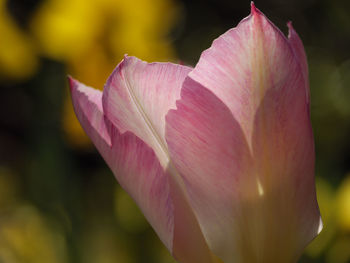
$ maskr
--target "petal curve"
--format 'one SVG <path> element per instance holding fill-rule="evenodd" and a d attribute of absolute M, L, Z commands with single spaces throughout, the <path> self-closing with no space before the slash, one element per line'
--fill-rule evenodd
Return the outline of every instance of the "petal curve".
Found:
<path fill-rule="evenodd" d="M 224 102 L 230 109 L 237 121 L 241 124 L 250 146 L 253 132 L 253 121 L 246 121 L 254 119 L 255 113 L 261 102 L 267 90 L 271 88 L 277 89 L 283 86 L 288 78 L 292 81 L 295 76 L 300 76 L 300 66 L 288 41 L 281 31 L 277 28 L 252 4 L 252 9 L 251 14 L 240 22 L 237 27 L 228 31 L 214 41 L 211 47 L 203 52 L 198 63 L 193 71 L 190 72 L 189 77 L 201 84 L 210 90 Z M 295 89 L 305 89 L 300 86 Z"/>
<path fill-rule="evenodd" d="M 145 143 L 128 130 L 122 133 L 107 119 L 103 111 L 102 102 L 102 92 L 86 86 L 73 79 L 69 79 L 74 109 L 78 118 L 84 129 L 95 145 L 113 172 L 121 186 L 130 194 L 167 248 L 181 263 L 190 263 L 194 262 L 211 263 L 220 262 L 211 253 L 207 245 L 200 228 L 181 186 L 174 176 L 170 165 L 165 170 L 161 165 L 154 151 Z"/>
<path fill-rule="evenodd" d="M 124 60 L 118 65 L 106 83 L 103 94 L 103 104 L 104 112 L 109 120 L 122 132 L 130 131 L 140 138 L 154 150 L 163 167 L 166 168 L 169 162 L 169 158 L 164 137 L 165 129 L 165 115 L 171 108 L 175 108 L 175 102 L 180 96 L 180 91 L 183 81 L 192 68 L 170 63 L 147 63 L 136 58 L 125 56 Z"/>
<path fill-rule="evenodd" d="M 203 52 L 198 63 L 185 80 L 180 100 L 177 104 L 177 110 L 171 110 L 167 116 L 166 136 L 171 157 L 184 179 L 195 211 L 210 248 L 226 262 L 295 262 L 304 248 L 317 234 L 319 229 L 320 217 L 315 193 L 314 174 L 314 147 L 308 107 L 308 84 L 305 66 L 299 44 L 295 44 L 295 35 L 288 40 L 252 3 L 251 15 L 240 22 L 236 28 L 230 30 L 215 40 L 210 48 Z M 216 120 L 220 116 L 224 118 L 220 123 Z M 230 250 L 229 245 L 236 247 Z M 216 215 L 224 215 L 221 219 Z"/>
<path fill-rule="evenodd" d="M 175 107 L 176 100 L 179 99 L 181 87 L 186 76 L 190 72 L 191 68 L 170 63 L 146 63 L 134 57 L 130 57 L 126 56 L 123 61 L 119 64 L 107 81 L 103 94 L 102 102 L 105 115 L 121 132 L 127 131 L 133 133 L 138 137 L 146 144 L 153 149 L 164 170 L 171 171 L 167 176 L 170 183 L 171 195 L 174 199 L 174 234 L 172 250 L 176 258 L 182 262 L 211 262 L 211 255 L 196 218 L 191 208 L 188 204 L 186 193 L 184 191 L 181 180 L 178 176 L 176 171 L 171 166 L 168 150 L 165 140 L 165 116 L 170 109 Z M 191 240 L 196 242 L 189 242 Z"/>
<path fill-rule="evenodd" d="M 114 125 L 106 119 L 102 107 L 102 92 L 86 86 L 71 78 L 70 79 L 70 85 L 73 104 L 76 114 L 85 131 L 92 140 L 96 147 L 111 169 L 122 187 L 129 193 L 138 205 L 147 219 L 155 230 L 162 241 L 171 252 L 172 250 L 174 219 L 173 212 L 174 208 L 170 193 L 170 188 L 167 174 L 161 166 L 152 149 L 137 137 L 130 132 L 120 133 Z"/>
<path fill-rule="evenodd" d="M 210 248 L 218 256 L 225 262 L 241 262 L 239 252 L 236 248 L 241 241 L 239 237 L 242 230 L 238 228 L 236 212 L 241 206 L 245 206 L 244 198 L 240 198 L 240 187 L 250 186 L 244 178 L 240 178 L 241 174 L 250 174 L 251 160 L 248 146 L 240 127 L 225 104 L 211 92 L 189 78 L 186 78 L 181 94 L 181 99 L 177 103 L 177 110 L 170 110 L 166 118 L 167 123 L 166 136 L 171 157 L 184 180 L 191 203 Z M 254 191 L 244 192 L 246 200 L 253 199 Z M 236 261 L 233 261 L 232 255 Z"/>

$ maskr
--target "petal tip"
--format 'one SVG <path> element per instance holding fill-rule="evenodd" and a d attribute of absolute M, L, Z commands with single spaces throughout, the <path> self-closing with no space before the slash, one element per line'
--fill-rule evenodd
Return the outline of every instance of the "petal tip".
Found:
<path fill-rule="evenodd" d="M 71 92 L 72 92 L 75 87 L 77 86 L 76 83 L 77 82 L 72 76 L 68 75 L 67 74 L 67 79 L 69 84 L 69 88 Z"/>
<path fill-rule="evenodd" d="M 256 9 L 254 2 L 255 1 L 251 1 L 251 13 L 253 13 Z"/>
<path fill-rule="evenodd" d="M 128 54 L 124 54 L 124 57 L 114 69 L 108 78 L 104 86 L 104 93 L 108 94 L 108 90 L 110 86 L 115 78 L 115 77 L 118 73 L 121 77 L 122 78 L 124 78 L 123 73 L 121 73 L 129 67 L 129 66 L 136 65 L 139 63 L 143 63 L 143 64 L 148 63 L 140 59 L 135 56 L 129 56 Z"/>
<path fill-rule="evenodd" d="M 108 96 L 108 94 L 111 84 L 112 86 L 113 80 L 115 75 L 121 72 L 126 65 L 125 65 L 130 58 L 131 57 L 126 54 L 124 54 L 124 56 L 122 60 L 119 63 L 114 69 L 107 79 L 106 83 L 104 84 L 103 93 L 103 97 Z"/>
<path fill-rule="evenodd" d="M 132 63 L 145 62 L 140 59 L 134 56 L 129 56 L 128 54 L 124 54 L 124 56 L 120 63 L 116 67 L 121 69 L 126 66 L 130 64 L 128 63 Z"/>
<path fill-rule="evenodd" d="M 288 21 L 287 23 L 288 31 L 288 37 L 289 39 L 294 32 L 295 34 L 295 30 L 293 26 L 292 21 Z"/>
<path fill-rule="evenodd" d="M 123 58 L 119 63 L 116 68 L 122 68 L 126 65 L 123 64 L 128 63 L 126 62 L 132 58 L 127 54 L 124 54 Z"/>
<path fill-rule="evenodd" d="M 138 62 L 143 61 L 135 56 L 129 56 L 128 54 L 124 54 L 124 56 L 122 60 L 119 64 L 118 66 L 122 67 L 126 65 L 128 65 L 126 64 L 130 61 L 134 61 Z"/>
<path fill-rule="evenodd" d="M 255 5 L 253 1 L 251 1 L 251 15 L 260 15 L 261 13 L 261 12 Z"/>

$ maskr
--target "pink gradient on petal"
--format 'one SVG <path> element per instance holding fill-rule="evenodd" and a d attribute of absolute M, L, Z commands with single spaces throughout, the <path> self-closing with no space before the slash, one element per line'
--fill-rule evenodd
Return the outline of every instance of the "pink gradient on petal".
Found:
<path fill-rule="evenodd" d="M 102 92 L 86 86 L 69 77 L 69 81 L 74 108 L 77 116 L 84 129 L 95 145 L 113 172 L 121 186 L 128 192 L 138 205 L 162 241 L 173 255 L 182 263 L 190 263 L 194 262 L 213 263 L 213 257 L 207 245 L 192 209 L 189 205 L 183 189 L 175 179 L 170 168 L 163 168 L 153 150 L 144 142 L 130 131 L 121 132 L 108 120 L 103 111 L 102 102 Z"/>
<path fill-rule="evenodd" d="M 167 147 L 164 140 L 165 124 L 165 116 L 169 109 L 175 108 L 175 102 L 179 98 L 181 86 L 184 79 L 191 70 L 189 67 L 177 65 L 169 63 L 147 63 L 136 58 L 126 56 L 113 72 L 106 83 L 102 100 L 104 111 L 108 119 L 122 132 L 127 131 L 131 131 L 154 150 L 164 169 L 167 167 L 169 160 L 167 153 Z"/>
<path fill-rule="evenodd" d="M 317 235 L 320 218 L 315 192 L 314 175 L 314 147 L 308 106 L 308 87 L 306 61 L 301 43 L 293 30 L 288 40 L 252 3 L 251 15 L 241 21 L 237 27 L 228 31 L 214 41 L 211 47 L 202 53 L 200 60 L 185 81 L 176 110 L 171 110 L 167 116 L 167 130 L 166 137 L 171 157 L 176 167 L 184 178 L 192 204 L 210 248 L 226 262 L 293 262 L 297 260 L 305 246 Z"/>
<path fill-rule="evenodd" d="M 203 52 L 195 69 L 170 63 L 147 63 L 136 58 L 126 56 L 109 77 L 103 93 L 82 84 L 69 77 L 74 108 L 80 122 L 113 172 L 121 186 L 132 196 L 169 251 L 182 263 L 247 262 L 296 262 L 305 246 L 317 235 L 322 227 L 315 193 L 314 170 L 315 152 L 309 112 L 310 98 L 306 55 L 301 41 L 290 22 L 288 39 L 251 1 L 251 14 L 240 22 L 237 27 L 228 31 L 214 41 L 211 47 Z"/>
<path fill-rule="evenodd" d="M 121 186 L 131 195 L 142 211 L 147 219 L 155 230 L 160 238 L 170 251 L 172 251 L 173 234 L 174 224 L 173 206 L 171 198 L 168 177 L 159 162 L 152 149 L 147 146 L 143 141 L 130 132 L 120 133 L 114 125 L 106 119 L 102 109 L 102 92 L 86 86 L 70 78 L 71 93 L 74 107 L 77 116 L 84 129 L 113 172 Z"/>
<path fill-rule="evenodd" d="M 239 201 L 240 189 L 244 184 L 239 182 L 245 178 L 239 178 L 240 174 L 250 174 L 251 161 L 248 146 L 239 125 L 234 119 L 229 110 L 214 94 L 188 78 L 185 82 L 182 90 L 181 97 L 177 104 L 177 110 L 171 110 L 166 117 L 167 123 L 166 137 L 172 159 L 183 178 L 194 210 L 209 245 L 212 250 L 226 262 L 233 254 L 239 263 L 240 256 L 238 251 L 232 249 L 239 245 L 237 241 L 239 235 L 248 229 L 238 229 L 235 223 L 234 209 L 238 209 L 242 205 Z"/>

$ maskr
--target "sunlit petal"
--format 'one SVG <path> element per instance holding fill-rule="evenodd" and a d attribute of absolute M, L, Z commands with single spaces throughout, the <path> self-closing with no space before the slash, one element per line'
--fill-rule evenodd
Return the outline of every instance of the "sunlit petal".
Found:
<path fill-rule="evenodd" d="M 304 248 L 318 233 L 322 227 L 315 193 L 314 174 L 314 146 L 309 114 L 308 91 L 306 63 L 301 44 L 292 31 L 290 41 L 252 4 L 252 13 L 235 28 L 230 30 L 215 40 L 211 48 L 203 52 L 199 62 L 186 80 L 176 111 L 171 111 L 167 117 L 167 140 L 172 159 L 186 182 L 193 206 L 207 240 L 211 249 L 226 262 L 295 262 Z"/>
<path fill-rule="evenodd" d="M 128 130 L 121 132 L 108 120 L 103 111 L 102 102 L 102 92 L 86 86 L 70 78 L 70 82 L 73 104 L 77 116 L 84 129 L 112 170 L 121 186 L 131 195 L 170 252 L 182 263 L 200 262 L 207 263 L 213 263 L 214 258 L 209 250 L 200 228 L 191 208 L 188 203 L 187 198 L 180 181 L 176 180 L 176 172 L 169 166 L 164 169 L 161 165 L 153 150 L 144 142 Z"/>
<path fill-rule="evenodd" d="M 112 170 L 121 186 L 130 194 L 139 206 L 144 214 L 163 242 L 171 252 L 172 247 L 173 229 L 173 207 L 171 199 L 168 178 L 165 173 L 154 153 L 146 144 L 133 134 L 129 132 L 120 133 L 105 117 L 102 108 L 102 92 L 86 86 L 70 78 L 71 91 L 74 108 L 77 116 L 84 129 Z"/>
<path fill-rule="evenodd" d="M 103 105 L 104 111 L 108 119 L 123 133 L 129 131 L 133 133 L 151 147 L 155 152 L 161 163 L 164 168 L 168 166 L 169 159 L 167 148 L 164 138 L 165 126 L 165 116 L 169 109 L 175 108 L 175 102 L 180 96 L 180 90 L 184 79 L 191 69 L 188 67 L 167 63 L 146 63 L 134 57 L 126 57 L 117 67 L 107 81 L 103 94 Z"/>

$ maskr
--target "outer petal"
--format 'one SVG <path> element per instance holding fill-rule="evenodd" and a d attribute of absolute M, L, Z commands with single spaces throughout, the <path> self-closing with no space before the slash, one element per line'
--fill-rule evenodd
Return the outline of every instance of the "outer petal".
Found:
<path fill-rule="evenodd" d="M 301 52 L 297 50 L 297 45 L 292 43 L 252 4 L 252 13 L 237 26 L 214 41 L 212 47 L 203 53 L 198 64 L 186 79 L 176 111 L 170 111 L 167 117 L 167 140 L 172 159 L 186 182 L 192 203 L 210 248 L 226 262 L 295 262 L 305 246 L 318 233 L 320 218 L 316 199 L 314 181 L 314 157 L 313 140 L 309 116 L 307 93 L 308 88 Z"/>
<path fill-rule="evenodd" d="M 102 105 L 102 92 L 88 87 L 70 78 L 71 90 L 74 108 L 79 120 L 87 134 L 93 141 L 99 151 L 110 167 L 121 185 L 133 198 L 139 206 L 147 219 L 155 230 L 162 241 L 180 262 L 185 263 L 199 262 L 204 263 L 213 263 L 214 258 L 207 245 L 197 221 L 183 191 L 181 184 L 174 176 L 175 171 L 169 165 L 166 169 L 162 167 L 154 151 L 143 141 L 128 130 L 122 133 L 105 116 Z M 135 119 L 131 118 L 125 125 L 133 127 Z"/>
<path fill-rule="evenodd" d="M 126 57 L 117 67 L 109 78 L 105 86 L 103 97 L 103 105 L 104 111 L 108 119 L 122 132 L 131 131 L 154 150 L 161 163 L 164 168 L 168 165 L 169 159 L 167 148 L 164 137 L 165 129 L 165 116 L 169 109 L 175 108 L 175 102 L 180 96 L 180 90 L 184 80 L 191 68 L 179 65 L 168 63 L 146 63 L 134 57 Z"/>
<path fill-rule="evenodd" d="M 167 116 L 167 140 L 171 156 L 177 168 L 182 175 L 188 190 L 190 200 L 201 226 L 210 248 L 226 263 L 233 262 L 239 262 L 243 260 L 237 248 L 243 240 L 245 232 L 250 229 L 238 224 L 237 220 L 243 221 L 238 216 L 245 206 L 244 202 L 255 204 L 256 183 L 254 189 L 245 188 L 249 192 L 242 191 L 245 197 L 240 197 L 240 187 L 252 186 L 241 180 L 249 179 L 251 163 L 249 149 L 240 126 L 234 118 L 226 105 L 211 92 L 189 78 L 185 82 L 181 95 L 182 99 L 177 104 L 177 110 L 170 111 Z M 242 178 L 241 175 L 248 175 Z"/>
<path fill-rule="evenodd" d="M 99 151 L 113 172 L 121 186 L 132 196 L 141 209 L 145 216 L 169 250 L 172 251 L 172 244 L 174 224 L 173 213 L 174 209 L 170 193 L 168 178 L 153 151 L 142 141 L 130 132 L 126 132 L 122 134 L 105 117 L 102 108 L 102 92 L 86 86 L 70 78 L 71 91 L 74 108 L 77 116 L 85 131 L 92 140 Z"/>

